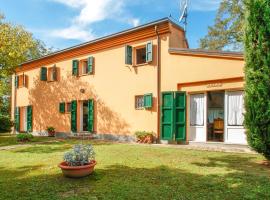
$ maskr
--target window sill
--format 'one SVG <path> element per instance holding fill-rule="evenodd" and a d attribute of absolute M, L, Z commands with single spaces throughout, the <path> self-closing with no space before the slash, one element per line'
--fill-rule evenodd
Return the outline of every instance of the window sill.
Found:
<path fill-rule="evenodd" d="M 134 67 L 139 67 L 144 66 L 150 64 L 148 63 L 141 63 L 143 64 L 139 64 L 131 65 Z"/>
<path fill-rule="evenodd" d="M 78 77 L 89 76 L 89 75 L 93 75 L 93 73 L 86 73 L 88 74 L 84 74 L 78 75 Z"/>

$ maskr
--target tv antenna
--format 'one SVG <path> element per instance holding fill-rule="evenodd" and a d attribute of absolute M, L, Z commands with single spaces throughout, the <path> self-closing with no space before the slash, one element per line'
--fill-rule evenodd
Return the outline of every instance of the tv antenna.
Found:
<path fill-rule="evenodd" d="M 180 0 L 180 14 L 179 23 L 182 23 L 184 26 L 184 31 L 186 32 L 187 25 L 188 9 L 189 0 Z"/>

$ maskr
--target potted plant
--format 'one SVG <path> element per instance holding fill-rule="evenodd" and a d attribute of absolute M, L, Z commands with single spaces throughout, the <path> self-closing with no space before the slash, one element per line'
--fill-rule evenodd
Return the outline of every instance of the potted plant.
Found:
<path fill-rule="evenodd" d="M 93 148 L 92 145 L 84 145 L 80 144 L 78 145 L 74 145 L 73 149 L 70 151 L 65 153 L 64 156 L 64 161 L 62 162 L 58 165 L 62 170 L 63 175 L 67 177 L 76 178 L 84 177 L 85 176 L 90 175 L 93 171 L 96 164 L 95 157 L 95 153 Z"/>
<path fill-rule="evenodd" d="M 154 133 L 152 132 L 140 131 L 139 131 L 135 132 L 135 133 L 137 140 L 138 143 L 145 143 L 149 144 L 153 143 L 154 139 Z"/>
<path fill-rule="evenodd" d="M 47 127 L 48 136 L 50 137 L 54 137 L 55 135 L 55 128 L 51 126 L 52 127 Z"/>

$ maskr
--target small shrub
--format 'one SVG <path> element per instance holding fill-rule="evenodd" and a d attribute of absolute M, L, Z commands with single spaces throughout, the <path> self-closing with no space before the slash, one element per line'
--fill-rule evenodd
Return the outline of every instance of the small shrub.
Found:
<path fill-rule="evenodd" d="M 154 139 L 154 133 L 152 132 L 141 131 L 137 131 L 136 133 L 135 131 L 135 135 L 137 139 L 137 142 L 142 143 L 149 143 L 147 144 L 153 143 Z"/>
<path fill-rule="evenodd" d="M 49 126 L 48 128 L 47 126 L 47 131 L 50 132 L 54 132 L 55 130 L 55 128 L 51 126 Z"/>
<path fill-rule="evenodd" d="M 28 133 L 20 133 L 16 135 L 17 139 L 17 141 L 22 142 L 31 141 L 32 140 L 34 136 L 32 134 Z"/>
<path fill-rule="evenodd" d="M 84 145 L 78 144 L 80 145 L 74 145 L 73 150 L 65 153 L 64 156 L 64 161 L 70 166 L 81 166 L 85 165 L 89 163 L 95 159 L 95 153 L 92 145 Z"/>
<path fill-rule="evenodd" d="M 13 127 L 13 122 L 11 121 L 9 116 L 7 115 L 1 115 L 0 113 L 0 132 L 10 132 L 11 130 L 12 125 Z"/>
<path fill-rule="evenodd" d="M 152 132 L 140 131 L 136 131 L 138 132 L 135 132 L 136 137 L 141 139 L 146 137 L 147 136 L 154 136 L 154 133 Z"/>
<path fill-rule="evenodd" d="M 51 126 L 48 126 L 50 127 L 46 127 L 48 128 L 46 129 L 48 133 L 49 138 L 50 137 L 54 137 L 55 135 L 55 128 Z"/>

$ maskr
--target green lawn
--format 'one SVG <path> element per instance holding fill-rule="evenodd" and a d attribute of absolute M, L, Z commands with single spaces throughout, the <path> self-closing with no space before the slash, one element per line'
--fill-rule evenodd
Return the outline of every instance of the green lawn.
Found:
<path fill-rule="evenodd" d="M 94 146 L 97 155 L 96 159 L 98 163 L 93 174 L 91 176 L 81 179 L 71 179 L 63 177 L 60 170 L 57 165 L 62 159 L 63 152 L 69 149 L 77 141 L 71 140 L 66 141 L 52 141 L 46 144 L 39 144 L 35 143 L 25 146 L 18 146 L 17 148 L 8 150 L 0 150 L 0 199 L 14 199 L 18 200 L 27 199 L 138 199 L 228 199 L 270 199 L 270 169 L 258 163 L 264 158 L 256 155 L 224 153 L 200 151 L 127 144 L 121 144 L 97 141 L 90 141 Z M 0 135 L 0 142 L 4 139 Z"/>

